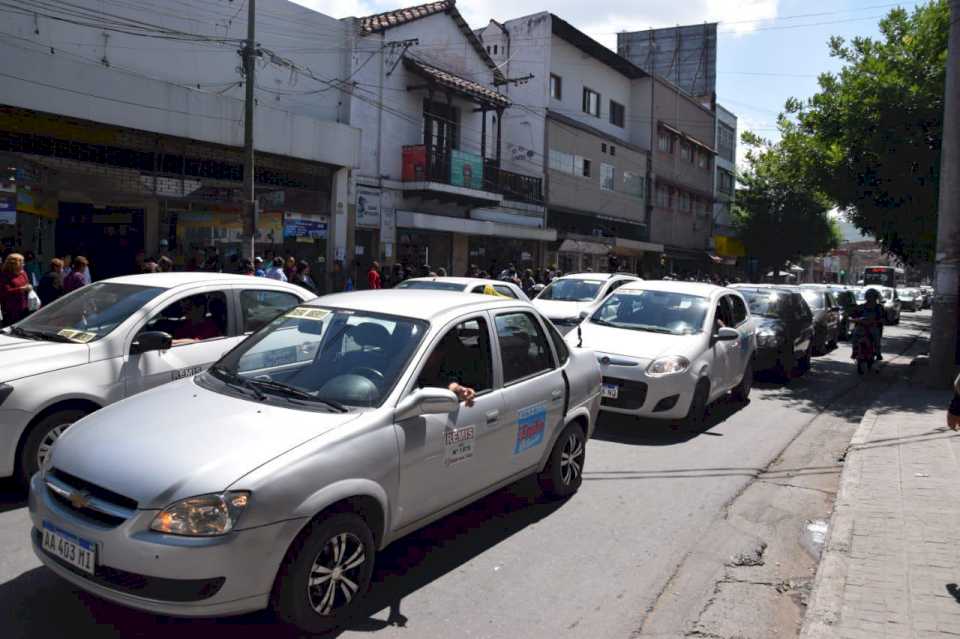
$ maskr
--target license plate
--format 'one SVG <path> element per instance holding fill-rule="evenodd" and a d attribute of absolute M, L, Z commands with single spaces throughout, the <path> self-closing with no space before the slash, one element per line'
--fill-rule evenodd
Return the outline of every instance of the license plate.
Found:
<path fill-rule="evenodd" d="M 601 394 L 602 398 L 613 399 L 618 399 L 619 389 L 618 385 L 614 384 L 602 384 Z"/>
<path fill-rule="evenodd" d="M 92 542 L 79 537 L 44 520 L 42 529 L 43 536 L 42 545 L 45 550 L 66 562 L 90 574 L 94 574 L 96 559 L 96 545 Z"/>

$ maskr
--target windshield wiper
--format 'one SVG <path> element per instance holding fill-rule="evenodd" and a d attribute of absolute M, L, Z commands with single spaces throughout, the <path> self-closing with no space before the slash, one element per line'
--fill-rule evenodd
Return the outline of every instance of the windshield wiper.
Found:
<path fill-rule="evenodd" d="M 258 401 L 262 401 L 266 399 L 266 395 L 249 380 L 220 366 L 214 366 L 209 369 L 212 374 L 231 387 L 238 388 L 252 392 Z"/>
<path fill-rule="evenodd" d="M 605 326 L 618 327 L 611 322 L 598 318 L 591 318 L 589 322 Z"/>
<path fill-rule="evenodd" d="M 20 327 L 14 326 L 11 329 L 11 333 L 23 338 L 46 341 L 52 341 L 75 344 L 79 343 L 63 335 L 56 333 L 52 333 L 40 331 L 29 331 Z"/>
<path fill-rule="evenodd" d="M 268 392 L 273 391 L 287 396 L 288 397 L 305 401 L 325 404 L 333 409 L 337 412 L 347 412 L 348 409 L 342 404 L 333 400 L 327 400 L 321 399 L 302 389 L 283 383 L 270 380 L 251 379 L 246 381 Z"/>
<path fill-rule="evenodd" d="M 634 330 L 666 334 L 676 334 L 672 330 L 664 328 L 648 325 L 633 325 L 624 327 Z"/>
<path fill-rule="evenodd" d="M 17 336 L 25 339 L 38 340 L 42 340 L 42 337 L 17 326 L 10 326 L 10 333 Z"/>

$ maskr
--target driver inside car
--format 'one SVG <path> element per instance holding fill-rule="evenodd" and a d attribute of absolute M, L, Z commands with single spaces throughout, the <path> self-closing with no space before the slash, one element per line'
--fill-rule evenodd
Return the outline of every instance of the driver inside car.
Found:
<path fill-rule="evenodd" d="M 181 309 L 185 318 L 176 328 L 173 335 L 173 346 L 193 343 L 217 337 L 221 337 L 222 333 L 215 321 L 207 316 L 206 304 L 196 302 L 200 300 L 196 297 L 188 297 L 180 301 Z"/>
<path fill-rule="evenodd" d="M 441 340 L 431 353 L 419 377 L 419 383 L 421 387 L 432 387 L 447 388 L 469 407 L 473 405 L 477 393 L 473 387 L 466 385 L 469 380 L 478 378 L 473 370 L 476 366 L 477 360 L 476 356 L 465 348 L 455 330 L 450 330 Z"/>

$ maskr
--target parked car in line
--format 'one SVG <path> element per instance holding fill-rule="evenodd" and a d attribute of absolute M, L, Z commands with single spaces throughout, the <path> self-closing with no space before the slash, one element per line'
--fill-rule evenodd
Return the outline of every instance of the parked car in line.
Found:
<path fill-rule="evenodd" d="M 438 290 L 467 292 L 478 294 L 497 294 L 529 303 L 529 298 L 520 287 L 513 283 L 490 279 L 461 277 L 422 277 L 408 279 L 402 282 L 394 288 L 399 289 Z"/>
<path fill-rule="evenodd" d="M 921 310 L 923 305 L 923 299 L 922 294 L 919 289 L 913 288 L 903 288 L 901 289 L 897 289 L 897 294 L 901 302 L 901 310 L 904 311 L 915 312 Z"/>
<path fill-rule="evenodd" d="M 280 617 L 308 634 L 327 632 L 356 611 L 370 583 L 376 553 L 393 541 L 520 478 L 534 473 L 548 496 L 569 498 L 581 485 L 587 441 L 594 428 L 600 404 L 601 371 L 593 352 L 569 349 L 557 330 L 529 304 L 510 299 L 481 299 L 456 292 L 376 290 L 329 295 L 284 312 L 205 371 L 100 410 L 74 425 L 54 446 L 41 471 L 32 477 L 29 501 L 34 553 L 55 573 L 84 591 L 120 604 L 160 614 L 180 616 L 224 616 L 274 607 Z M 456 384 L 473 388 L 476 399 L 469 399 Z"/>
<path fill-rule="evenodd" d="M 77 289 L 0 332 L 0 476 L 16 475 L 24 484 L 41 465 L 55 440 L 74 422 L 104 406 L 153 387 L 197 373 L 276 316 L 316 295 L 303 288 L 265 278 L 213 273 L 176 273 L 134 275 L 105 280 Z"/>
<path fill-rule="evenodd" d="M 736 284 L 731 286 L 742 294 L 747 301 L 757 333 L 757 348 L 754 360 L 754 371 L 759 372 L 772 371 L 784 381 L 789 381 L 795 370 L 804 373 L 810 368 L 813 342 L 813 315 L 802 295 L 793 287 L 772 285 Z"/>
<path fill-rule="evenodd" d="M 802 285 L 800 288 L 801 294 L 812 312 L 814 331 L 812 351 L 814 355 L 822 355 L 837 347 L 840 331 L 840 321 L 841 309 L 835 298 L 833 293 L 828 287 L 821 285 Z"/>
<path fill-rule="evenodd" d="M 890 325 L 896 325 L 900 323 L 901 309 L 901 303 L 896 289 L 883 286 L 871 285 L 859 290 L 857 300 L 861 304 L 866 302 L 865 294 L 866 290 L 871 288 L 877 290 L 880 295 L 884 310 L 885 322 Z"/>
<path fill-rule="evenodd" d="M 747 305 L 739 292 L 707 284 L 667 281 L 639 281 L 625 284 L 608 297 L 576 330 L 565 335 L 569 346 L 595 350 L 603 371 L 602 410 L 641 417 L 684 421 L 688 426 L 697 427 L 703 424 L 709 404 L 730 391 L 740 400 L 748 399 L 753 379 L 752 362 L 756 341 Z"/>
<path fill-rule="evenodd" d="M 563 276 L 552 281 L 533 301 L 534 306 L 554 323 L 563 335 L 568 333 L 588 315 L 608 296 L 620 287 L 630 282 L 640 281 L 640 278 L 624 273 L 582 273 Z"/>

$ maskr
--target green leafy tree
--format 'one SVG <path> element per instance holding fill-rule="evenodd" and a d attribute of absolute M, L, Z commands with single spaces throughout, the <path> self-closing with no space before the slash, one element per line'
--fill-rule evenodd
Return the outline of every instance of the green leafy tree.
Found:
<path fill-rule="evenodd" d="M 757 259 L 763 272 L 781 267 L 788 261 L 797 261 L 802 257 L 823 254 L 838 246 L 840 241 L 839 229 L 829 216 L 830 202 L 809 184 L 795 177 L 792 159 L 781 146 L 772 144 L 747 131 L 741 138 L 750 149 L 746 155 L 748 169 L 737 176 L 741 186 L 737 193 L 733 216 L 739 239 L 743 242 L 748 255 Z"/>
<path fill-rule="evenodd" d="M 880 23 L 881 38 L 831 39 L 830 54 L 844 63 L 839 74 L 822 74 L 819 79 L 820 91 L 807 101 L 792 99 L 785 104 L 788 117 L 780 117 L 781 148 L 790 171 L 801 183 L 817 189 L 844 211 L 848 219 L 863 232 L 876 238 L 885 249 L 911 265 L 930 261 L 935 247 L 945 74 L 949 21 L 948 1 L 937 0 L 916 8 L 912 14 L 900 8 L 891 11 Z"/>

